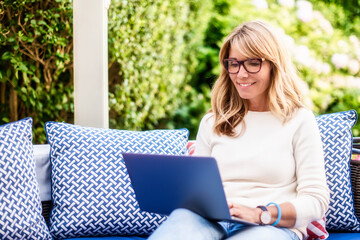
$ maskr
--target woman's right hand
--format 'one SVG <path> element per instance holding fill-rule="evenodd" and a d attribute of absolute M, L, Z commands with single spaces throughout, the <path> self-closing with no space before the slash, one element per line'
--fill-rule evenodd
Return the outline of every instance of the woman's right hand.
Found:
<path fill-rule="evenodd" d="M 251 208 L 243 205 L 231 203 L 232 202 L 228 203 L 228 204 L 230 212 L 231 215 L 244 220 L 255 223 L 260 224 L 261 224 L 260 218 L 261 210 L 262 209 L 256 208 Z"/>

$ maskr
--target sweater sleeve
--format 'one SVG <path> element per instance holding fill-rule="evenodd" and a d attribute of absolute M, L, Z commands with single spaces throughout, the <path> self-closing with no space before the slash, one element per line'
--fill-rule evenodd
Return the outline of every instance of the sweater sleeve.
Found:
<path fill-rule="evenodd" d="M 296 162 L 297 190 L 297 198 L 291 201 L 295 208 L 297 214 L 295 227 L 300 227 L 305 226 L 312 221 L 322 218 L 328 208 L 330 196 L 329 190 L 326 181 L 324 159 L 322 142 L 316 120 L 312 112 L 310 111 L 304 111 L 304 117 L 302 122 L 296 131 L 293 140 L 294 155 Z"/>
<path fill-rule="evenodd" d="M 211 156 L 211 146 L 210 142 L 212 133 L 211 114 L 206 114 L 202 119 L 200 123 L 196 139 L 195 146 L 195 150 L 194 155 L 201 156 Z"/>

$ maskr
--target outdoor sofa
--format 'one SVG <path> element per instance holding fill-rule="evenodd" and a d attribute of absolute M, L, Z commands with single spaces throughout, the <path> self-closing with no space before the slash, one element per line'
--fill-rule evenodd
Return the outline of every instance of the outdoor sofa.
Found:
<path fill-rule="evenodd" d="M 49 144 L 33 145 L 31 141 L 31 117 L 0 127 L 0 153 L 5 153 L 11 158 L 1 157 L 0 178 L 5 179 L 5 187 L 7 182 L 16 182 L 14 189 L 0 192 L 0 199 L 5 199 L 6 203 L 0 201 L 0 239 L 75 239 L 82 240 L 91 239 L 116 240 L 145 239 L 167 217 L 157 214 L 142 212 L 138 206 L 120 152 L 139 152 L 167 154 L 192 154 L 196 145 L 194 141 L 189 141 L 187 129 L 169 130 L 131 131 L 83 127 L 65 123 L 48 122 L 45 127 Z M 360 239 L 360 221 L 356 214 L 360 211 L 360 160 L 350 160 L 352 152 L 360 155 L 360 138 L 352 138 L 351 129 L 357 119 L 356 111 L 350 111 L 318 116 L 317 119 L 324 145 L 326 175 L 331 193 L 330 208 L 326 215 L 327 232 L 324 228 L 325 222 L 315 221 L 309 229 L 312 238 L 324 239 L 330 234 L 328 239 L 333 240 L 347 239 L 346 240 Z M 36 194 L 31 197 L 18 198 L 18 195 L 25 195 L 31 190 Z M 13 191 L 17 201 L 5 198 Z M 17 168 L 17 164 L 27 161 L 29 165 Z M 5 127 L 8 132 L 10 137 L 2 137 Z M 259 138 L 259 149 L 265 143 Z M 18 215 L 27 216 L 29 219 L 20 219 Z M 7 159 L 17 159 L 10 163 L 6 164 Z M 21 179 L 26 175 L 31 176 L 27 180 Z M 33 175 L 36 183 L 31 185 Z M 21 140 L 24 136 L 30 140 Z M 0 191 L 4 185 L 0 182 Z M 10 145 L 4 147 L 4 142 Z M 15 178 L 21 178 L 17 183 Z M 25 233 L 31 237 L 26 237 Z"/>

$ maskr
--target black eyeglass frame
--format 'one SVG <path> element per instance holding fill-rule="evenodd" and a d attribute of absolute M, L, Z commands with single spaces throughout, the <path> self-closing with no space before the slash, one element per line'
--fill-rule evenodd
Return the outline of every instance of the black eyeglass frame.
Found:
<path fill-rule="evenodd" d="M 240 70 L 241 64 L 243 67 L 247 72 L 252 74 L 257 73 L 261 70 L 262 66 L 262 64 L 265 60 L 265 58 L 260 58 L 248 59 L 241 61 L 239 61 L 235 59 L 229 58 L 227 58 L 223 60 L 223 64 L 226 71 L 230 74 L 237 74 Z M 252 72 L 248 71 L 244 63 L 252 60 L 259 60 L 260 64 L 259 70 L 255 72 Z M 238 68 L 237 72 L 232 72 L 230 73 L 227 66 L 228 66 L 227 61 L 234 61 L 238 63 L 239 64 L 239 68 Z"/>

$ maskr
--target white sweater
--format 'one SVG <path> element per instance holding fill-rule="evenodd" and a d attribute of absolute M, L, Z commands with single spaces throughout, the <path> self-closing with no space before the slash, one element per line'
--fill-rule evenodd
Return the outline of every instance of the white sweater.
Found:
<path fill-rule="evenodd" d="M 285 124 L 270 112 L 248 112 L 244 119 L 246 125 L 244 134 L 238 137 L 220 136 L 213 132 L 214 117 L 211 113 L 204 116 L 200 124 L 196 142 L 195 155 L 206 156 L 213 156 L 217 161 L 228 201 L 253 207 L 271 202 L 281 203 L 286 202 L 292 203 L 296 211 L 296 222 L 294 231 L 299 235 L 299 231 L 306 236 L 306 226 L 312 221 L 323 217 L 328 207 L 329 201 L 329 190 L 326 182 L 322 144 L 315 117 L 310 110 L 302 108 L 298 110 L 293 119 Z M 242 127 L 240 123 L 235 130 L 240 131 Z"/>

